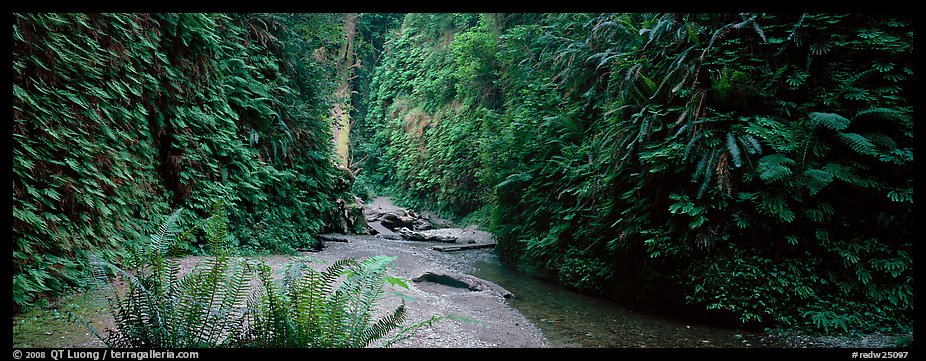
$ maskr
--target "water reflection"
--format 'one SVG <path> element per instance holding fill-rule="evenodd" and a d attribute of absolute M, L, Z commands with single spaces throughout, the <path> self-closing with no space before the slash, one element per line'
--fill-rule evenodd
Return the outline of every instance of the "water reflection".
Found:
<path fill-rule="evenodd" d="M 725 348 L 782 347 L 770 337 L 753 332 L 700 325 L 693 322 L 631 310 L 615 302 L 582 294 L 506 269 L 494 255 L 474 263 L 475 270 L 474 275 L 497 283 L 515 294 L 516 298 L 508 302 L 541 329 L 553 347 L 657 347 L 666 348 L 721 347 Z"/>

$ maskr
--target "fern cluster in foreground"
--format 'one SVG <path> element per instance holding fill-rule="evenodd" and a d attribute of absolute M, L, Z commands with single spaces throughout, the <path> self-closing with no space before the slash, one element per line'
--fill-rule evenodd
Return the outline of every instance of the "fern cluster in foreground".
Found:
<path fill-rule="evenodd" d="M 114 318 L 115 327 L 104 336 L 88 323 L 83 324 L 110 347 L 367 347 L 382 339 L 382 346 L 388 346 L 408 336 L 410 331 L 432 322 L 435 318 L 407 327 L 403 325 L 406 314 L 404 298 L 401 305 L 383 317 L 376 318 L 377 305 L 383 299 L 385 283 L 409 288 L 404 280 L 387 274 L 395 257 L 377 256 L 362 260 L 346 259 L 335 262 L 322 272 L 311 268 L 307 259 L 297 259 L 290 264 L 282 280 L 275 280 L 269 266 L 263 262 L 231 257 L 225 243 L 227 227 L 221 206 L 217 204 L 211 217 L 181 233 L 176 222 L 182 211 L 175 211 L 164 223 L 148 244 L 133 251 L 127 265 L 128 270 L 97 258 L 92 259 L 93 282 L 106 300 Z M 204 231 L 214 255 L 184 275 L 178 259 L 173 257 L 184 240 L 198 230 Z M 109 270 L 124 282 L 124 289 L 108 279 Z"/>

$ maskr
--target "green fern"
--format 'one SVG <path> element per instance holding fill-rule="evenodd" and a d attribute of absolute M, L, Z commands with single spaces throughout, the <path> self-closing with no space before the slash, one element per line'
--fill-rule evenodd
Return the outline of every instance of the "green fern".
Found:
<path fill-rule="evenodd" d="M 236 341 L 237 345 L 255 347 L 365 347 L 401 329 L 406 313 L 404 302 L 389 314 L 378 318 L 374 317 L 375 307 L 382 298 L 386 281 L 407 287 L 404 282 L 385 274 L 395 257 L 375 256 L 361 262 L 351 259 L 339 260 L 322 271 L 311 268 L 307 259 L 296 259 L 288 268 L 281 283 L 273 281 L 269 275 L 269 269 L 264 266 L 258 274 L 260 284 L 259 293 L 249 301 L 247 320 L 250 329 Z"/>
<path fill-rule="evenodd" d="M 892 200 L 890 201 L 901 203 L 913 203 L 913 188 L 906 188 L 904 189 L 895 190 L 891 190 L 887 193 L 887 197 Z"/>
<path fill-rule="evenodd" d="M 359 261 L 348 259 L 337 261 L 323 271 L 313 270 L 305 258 L 293 261 L 281 281 L 274 280 L 269 266 L 262 262 L 245 261 L 230 257 L 225 242 L 227 227 L 221 203 L 216 203 L 212 216 L 179 235 L 176 224 L 181 212 L 176 210 L 162 225 L 158 233 L 151 236 L 151 241 L 133 254 L 131 272 L 93 256 L 91 262 L 94 287 L 105 299 L 113 315 L 115 328 L 105 337 L 86 322 L 81 322 L 110 347 L 212 347 L 235 346 L 262 347 L 366 347 L 393 334 L 391 341 L 415 328 L 404 327 L 406 310 L 404 302 L 386 316 L 374 317 L 386 283 L 408 288 L 404 280 L 387 275 L 394 257 L 378 256 Z M 203 230 L 213 250 L 213 257 L 181 277 L 179 263 L 171 254 L 179 242 L 185 242 L 195 229 Z M 117 290 L 106 275 L 113 271 L 128 284 L 126 291 Z M 250 284 L 256 274 L 257 288 L 252 290 Z"/>
<path fill-rule="evenodd" d="M 560 275 L 560 281 L 573 287 L 609 283 L 617 296 L 660 297 L 648 279 L 673 285 L 693 304 L 720 310 L 756 326 L 846 330 L 830 321 L 838 315 L 858 315 L 866 321 L 843 324 L 851 331 L 909 323 L 911 311 L 896 294 L 896 305 L 883 289 L 912 282 L 911 273 L 895 268 L 873 272 L 864 286 L 854 270 L 835 266 L 843 253 L 860 259 L 891 258 L 895 250 L 909 251 L 912 177 L 913 148 L 911 82 L 912 28 L 907 19 L 873 14 L 672 14 L 507 14 L 493 22 L 452 29 L 437 26 L 447 15 L 408 15 L 383 57 L 369 90 L 363 137 L 359 139 L 369 179 L 385 193 L 426 204 L 465 210 L 450 193 L 467 192 L 491 210 L 498 251 L 505 262 L 531 270 Z M 444 36 L 479 33 L 494 32 L 493 52 L 478 64 L 505 100 L 491 107 L 457 106 L 478 104 L 479 88 L 444 81 L 443 72 L 458 73 L 453 64 L 474 68 L 471 54 L 447 54 L 441 46 Z M 403 125 L 426 114 L 433 130 L 420 135 Z M 469 130 L 463 144 L 445 141 L 456 127 Z M 598 267 L 611 270 L 593 282 L 584 276 Z M 806 311 L 833 310 L 814 324 Z M 476 143 L 464 153 L 477 157 L 447 157 L 452 151 Z M 586 250 L 581 258 L 564 256 L 573 248 Z M 430 88 L 459 89 L 457 93 L 423 91 Z M 685 195 L 687 202 L 673 202 L 672 194 Z M 451 181 L 436 174 L 453 174 Z M 792 302 L 795 295 L 809 302 Z M 699 214 L 680 217 L 688 210 Z"/>
<path fill-rule="evenodd" d="M 159 232 L 151 237 L 151 242 L 134 253 L 130 263 L 134 268 L 133 272 L 126 271 L 115 265 L 94 258 L 91 262 L 96 289 L 103 292 L 114 318 L 115 329 L 101 339 L 110 347 L 211 347 L 225 345 L 229 340 L 228 336 L 237 332 L 243 327 L 244 301 L 248 291 L 249 272 L 241 263 L 229 258 L 224 249 L 226 229 L 221 203 L 216 203 L 213 216 L 205 220 L 203 228 L 216 256 L 202 266 L 196 267 L 188 274 L 180 277 L 179 261 L 170 257 L 172 252 L 199 227 L 194 227 L 178 235 L 176 223 L 182 210 L 175 211 L 162 225 Z M 126 291 L 117 291 L 106 277 L 106 268 L 115 271 L 118 276 L 128 281 Z"/>
<path fill-rule="evenodd" d="M 736 141 L 736 137 L 732 132 L 728 132 L 726 137 L 727 143 L 727 149 L 733 162 L 736 167 L 740 167 L 742 164 L 741 156 L 741 152 L 739 147 Z"/>
<path fill-rule="evenodd" d="M 809 191 L 810 195 L 815 195 L 833 181 L 833 175 L 825 170 L 815 169 L 807 169 L 804 173 L 806 180 L 805 184 Z"/>
<path fill-rule="evenodd" d="M 241 241 L 242 252 L 291 252 L 333 224 L 337 199 L 350 199 L 349 184 L 341 184 L 330 150 L 329 98 L 335 92 L 334 61 L 303 55 L 328 49 L 345 40 L 334 28 L 344 16 L 339 14 L 219 14 L 194 13 L 122 14 L 60 14 L 22 13 L 13 15 L 13 86 L 13 116 L 14 250 L 13 299 L 17 307 L 28 307 L 42 295 L 51 297 L 79 285 L 85 264 L 83 252 L 93 249 L 109 262 L 126 256 L 124 242 L 153 233 L 160 223 L 153 215 L 168 213 L 171 203 L 193 211 L 189 214 L 209 214 L 212 200 L 223 197 L 230 205 L 228 219 L 238 224 L 229 235 Z M 189 252 L 210 247 L 195 236 L 185 246 Z M 360 219 L 359 213 L 342 217 Z"/>
<path fill-rule="evenodd" d="M 837 114 L 829 113 L 814 112 L 809 114 L 810 124 L 817 126 L 821 126 L 832 130 L 841 131 L 847 128 L 850 123 L 849 119 Z"/>
<path fill-rule="evenodd" d="M 739 139 L 742 143 L 746 145 L 745 149 L 746 149 L 748 154 L 762 154 L 762 149 L 761 145 L 755 138 L 748 134 L 742 134 Z"/>
<path fill-rule="evenodd" d="M 759 177 L 766 182 L 773 182 L 782 180 L 794 174 L 790 167 L 795 164 L 794 160 L 780 154 L 773 154 L 765 156 L 759 160 L 758 165 L 756 169 L 759 173 Z"/>
<path fill-rule="evenodd" d="M 854 122 L 860 119 L 870 118 L 891 120 L 906 119 L 907 115 L 903 112 L 899 110 L 895 109 L 887 108 L 873 108 L 858 112 L 852 119 L 853 123 Z"/>
<path fill-rule="evenodd" d="M 855 133 L 840 133 L 839 136 L 848 146 L 856 152 L 860 154 L 867 155 L 875 155 L 878 153 L 875 145 L 869 140 L 865 137 L 859 134 Z"/>
<path fill-rule="evenodd" d="M 862 133 L 861 135 L 875 145 L 882 148 L 893 149 L 898 146 L 897 142 L 892 138 L 882 133 L 866 132 L 868 133 Z"/>

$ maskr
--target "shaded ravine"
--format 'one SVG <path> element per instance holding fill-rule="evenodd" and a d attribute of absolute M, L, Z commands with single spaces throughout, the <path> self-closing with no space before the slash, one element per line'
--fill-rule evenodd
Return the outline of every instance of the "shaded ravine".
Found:
<path fill-rule="evenodd" d="M 613 301 L 576 292 L 554 283 L 534 278 L 524 273 L 508 269 L 500 261 L 495 251 L 491 249 L 469 250 L 447 253 L 430 251 L 428 246 L 419 242 L 410 242 L 405 247 L 413 248 L 423 247 L 428 257 L 436 257 L 455 271 L 469 274 L 496 283 L 513 293 L 516 297 L 503 301 L 513 308 L 539 329 L 552 347 L 569 348 L 575 347 L 640 348 L 656 347 L 661 348 L 732 348 L 793 347 L 775 335 L 706 325 L 692 321 L 681 320 L 668 315 L 636 311 Z M 388 197 L 378 197 L 364 207 L 367 213 L 372 209 L 392 211 L 399 209 Z M 448 231 L 463 231 L 449 227 Z M 370 236 L 354 236 L 361 239 Z M 483 232 L 488 238 L 493 235 Z M 419 252 L 419 257 L 425 256 Z"/>
<path fill-rule="evenodd" d="M 497 257 L 493 254 L 474 263 L 475 276 L 495 282 L 514 293 L 515 298 L 507 302 L 541 329 L 552 347 L 582 347 L 641 348 L 652 347 L 671 348 L 720 347 L 725 348 L 788 347 L 770 335 L 733 329 L 712 327 L 676 319 L 663 315 L 649 314 L 631 310 L 615 302 L 578 293 L 546 281 L 539 280 L 506 268 L 499 262 Z"/>

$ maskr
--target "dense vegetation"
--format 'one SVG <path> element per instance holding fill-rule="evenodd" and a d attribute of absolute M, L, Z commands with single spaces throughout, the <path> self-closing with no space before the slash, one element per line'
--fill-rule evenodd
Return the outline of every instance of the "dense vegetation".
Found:
<path fill-rule="evenodd" d="M 690 310 L 745 325 L 827 331 L 910 331 L 913 311 L 913 218 L 912 18 L 881 14 L 13 14 L 13 310 L 81 284 L 94 252 L 94 264 L 139 265 L 134 249 L 162 241 L 165 222 L 189 230 L 170 249 L 170 256 L 208 251 L 208 241 L 230 245 L 229 252 L 284 253 L 317 246 L 316 232 L 364 230 L 352 196 L 391 195 L 410 206 L 431 208 L 449 216 L 491 228 L 504 262 L 580 290 L 639 303 Z M 306 269 L 283 285 L 273 284 L 259 269 L 233 263 L 221 253 L 190 279 L 172 279 L 191 288 L 166 288 L 180 298 L 199 292 L 194 283 L 206 279 L 231 298 L 219 301 L 238 306 L 245 272 L 259 277 L 264 288 L 247 309 L 228 308 L 257 331 L 227 339 L 189 339 L 190 332 L 131 323 L 164 320 L 128 317 L 113 344 L 298 346 L 369 343 L 366 336 L 334 340 L 316 332 L 318 323 L 280 323 L 288 318 L 312 317 L 296 299 L 318 291 L 299 280 L 331 278 L 343 270 L 370 274 L 380 283 L 385 260 L 340 263 L 327 272 Z M 137 290 L 163 289 L 166 274 L 142 275 L 152 282 Z M 223 337 L 241 329 L 219 321 L 215 334 Z M 211 214 L 222 214 L 220 226 L 195 226 Z M 144 264 L 174 269 L 158 256 Z M 331 294 L 336 285 L 311 282 Z M 395 315 L 382 327 L 394 328 L 401 316 Z M 130 312 L 144 303 L 125 301 Z M 192 318 L 210 313 L 187 309 Z"/>
<path fill-rule="evenodd" d="M 484 221 L 497 236 L 499 254 L 508 263 L 557 280 L 576 289 L 655 304 L 687 306 L 744 324 L 833 331 L 911 330 L 913 306 L 912 219 L 913 198 L 912 19 L 894 16 L 861 14 L 408 14 L 391 34 L 370 83 L 363 117 L 355 120 L 353 158 L 364 160 L 354 191 L 388 193 L 411 205 L 434 207 L 450 215 Z"/>
<path fill-rule="evenodd" d="M 325 229 L 353 228 L 338 216 L 345 203 L 338 199 L 351 199 L 349 179 L 334 161 L 328 116 L 333 85 L 334 51 L 342 40 L 339 14 L 286 15 L 246 14 L 13 14 L 13 308 L 32 304 L 40 295 L 53 295 L 80 283 L 89 251 L 99 251 L 107 261 L 118 259 L 130 243 L 146 239 L 163 219 L 157 217 L 181 206 L 190 210 L 180 223 L 207 216 L 214 201 L 224 199 L 231 226 L 228 235 L 232 243 L 245 252 L 291 252 L 295 247 L 315 247 L 314 234 Z M 188 252 L 202 249 L 201 234 L 194 234 L 184 246 Z"/>

